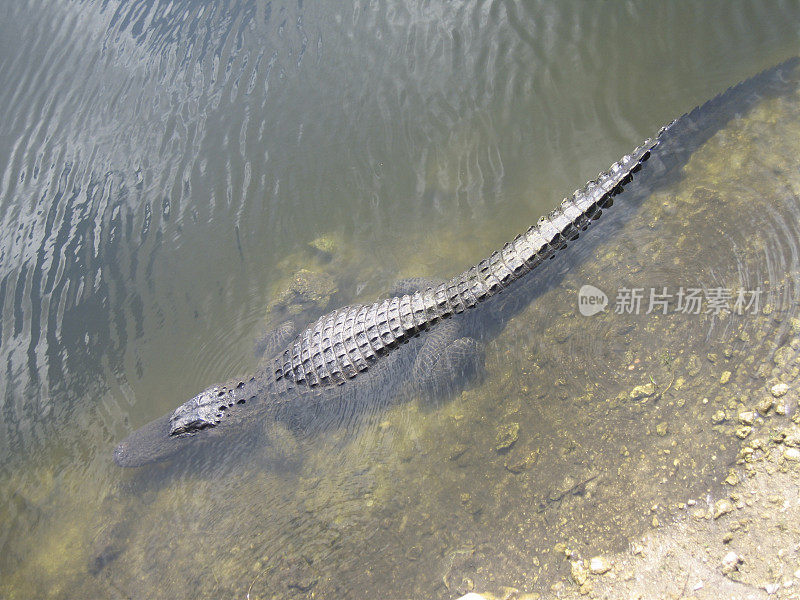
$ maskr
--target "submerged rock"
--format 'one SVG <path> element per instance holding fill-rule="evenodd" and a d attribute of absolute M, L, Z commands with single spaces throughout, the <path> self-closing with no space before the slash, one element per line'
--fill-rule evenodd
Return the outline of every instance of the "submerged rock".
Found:
<path fill-rule="evenodd" d="M 755 412 L 751 411 L 743 411 L 738 414 L 738 420 L 742 425 L 746 425 L 750 426 L 754 424 L 755 420 Z"/>
<path fill-rule="evenodd" d="M 584 564 L 581 560 L 570 561 L 570 566 L 571 576 L 577 585 L 581 586 L 587 581 L 588 577 L 588 571 Z"/>
<path fill-rule="evenodd" d="M 791 447 L 784 450 L 783 456 L 785 460 L 794 461 L 800 461 L 800 451 L 796 448 Z"/>
<path fill-rule="evenodd" d="M 689 358 L 686 371 L 689 376 L 694 377 L 700 373 L 701 369 L 700 361 L 696 355 L 692 354 Z"/>
<path fill-rule="evenodd" d="M 522 472 L 537 462 L 538 456 L 537 452 L 533 451 L 533 452 L 523 454 L 522 456 L 512 457 L 505 461 L 505 466 L 508 471 L 517 474 Z"/>
<path fill-rule="evenodd" d="M 299 269 L 283 289 L 277 293 L 274 300 L 270 303 L 269 312 L 279 310 L 292 315 L 296 315 L 307 309 L 311 308 L 322 310 L 327 307 L 332 297 L 338 290 L 333 277 L 327 273 L 314 271 L 306 269 Z"/>
<path fill-rule="evenodd" d="M 589 567 L 591 572 L 594 574 L 603 574 L 609 571 L 612 567 L 611 562 L 606 557 L 602 556 L 595 556 L 590 559 Z"/>
<path fill-rule="evenodd" d="M 732 552 L 728 552 L 722 560 L 722 570 L 724 574 L 729 575 L 734 572 L 737 571 L 740 565 L 743 564 L 743 560 L 736 552 L 730 551 Z"/>
<path fill-rule="evenodd" d="M 447 456 L 447 460 L 455 461 L 462 457 L 466 453 L 469 448 L 467 444 L 462 443 L 458 443 L 452 446 Z"/>
<path fill-rule="evenodd" d="M 774 401 L 772 397 L 765 397 L 758 403 L 757 407 L 757 411 L 762 415 L 767 415 L 770 410 L 774 405 Z"/>
<path fill-rule="evenodd" d="M 330 235 L 322 235 L 309 242 L 309 247 L 322 256 L 326 258 L 331 258 L 340 251 L 340 240 L 337 239 Z"/>
<path fill-rule="evenodd" d="M 732 469 L 727 476 L 723 483 L 733 486 L 738 484 L 740 480 L 738 474 Z"/>
<path fill-rule="evenodd" d="M 514 444 L 518 440 L 520 427 L 519 423 L 515 422 L 510 422 L 512 423 L 503 424 L 498 427 L 495 442 L 495 450 L 502 453 L 508 451 Z"/>
<path fill-rule="evenodd" d="M 720 518 L 720 517 L 733 511 L 734 507 L 732 503 L 727 499 L 720 499 L 715 503 L 713 511 L 713 518 L 716 519 Z"/>
<path fill-rule="evenodd" d="M 776 398 L 779 398 L 783 396 L 787 393 L 789 388 L 786 383 L 779 383 L 772 386 L 770 390 L 771 394 Z"/>
<path fill-rule="evenodd" d="M 630 399 L 635 400 L 652 397 L 655 394 L 656 390 L 655 384 L 653 382 L 649 382 L 649 383 L 637 386 L 633 388 L 629 395 Z"/>

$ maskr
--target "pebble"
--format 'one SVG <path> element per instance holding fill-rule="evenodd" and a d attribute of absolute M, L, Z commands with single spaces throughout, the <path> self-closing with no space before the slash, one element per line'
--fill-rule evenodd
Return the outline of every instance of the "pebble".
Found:
<path fill-rule="evenodd" d="M 779 383 L 772 386 L 770 390 L 771 393 L 775 398 L 779 398 L 785 395 L 788 391 L 788 385 L 785 383 Z"/>
<path fill-rule="evenodd" d="M 725 499 L 720 499 L 715 503 L 714 507 L 713 518 L 717 519 L 723 515 L 732 512 L 734 508 L 733 504 L 729 500 Z"/>
<path fill-rule="evenodd" d="M 712 423 L 715 424 L 719 424 L 723 423 L 726 419 L 726 415 L 724 410 L 717 410 L 712 417 Z"/>
<path fill-rule="evenodd" d="M 722 567 L 723 573 L 727 574 L 732 572 L 738 570 L 739 565 L 743 563 L 743 561 L 739 555 L 732 551 L 728 552 L 722 560 Z"/>
<path fill-rule="evenodd" d="M 794 430 L 788 432 L 783 441 L 783 444 L 790 447 L 800 447 L 800 431 Z"/>
<path fill-rule="evenodd" d="M 505 468 L 512 473 L 518 474 L 524 471 L 536 462 L 538 458 L 538 454 L 534 451 L 512 460 L 505 460 Z"/>
<path fill-rule="evenodd" d="M 721 375 L 720 380 L 720 384 L 725 385 L 725 384 L 729 383 L 732 374 L 731 371 L 724 371 Z"/>
<path fill-rule="evenodd" d="M 692 518 L 699 520 L 705 519 L 707 516 L 707 512 L 704 510 L 700 508 L 696 508 L 691 511 L 691 514 Z"/>
<path fill-rule="evenodd" d="M 735 471 L 731 470 L 727 476 L 723 483 L 733 486 L 738 484 L 740 480 L 739 479 L 738 475 Z"/>
<path fill-rule="evenodd" d="M 578 560 L 579 561 L 571 561 L 570 566 L 571 575 L 576 584 L 580 586 L 586 582 L 588 578 L 588 573 L 582 561 Z"/>
<path fill-rule="evenodd" d="M 651 382 L 646 384 L 637 386 L 633 388 L 629 395 L 630 398 L 634 400 L 645 398 L 647 398 L 654 395 L 656 390 L 655 385 Z"/>
<path fill-rule="evenodd" d="M 754 424 L 755 420 L 755 411 L 743 411 L 738 414 L 738 419 L 741 424 L 750 426 Z"/>
<path fill-rule="evenodd" d="M 499 452 L 503 452 L 510 449 L 518 439 L 520 427 L 519 423 L 515 422 L 511 422 L 500 426 L 497 431 L 495 449 Z"/>
<path fill-rule="evenodd" d="M 783 455 L 784 459 L 791 461 L 800 461 L 800 449 L 794 448 L 795 447 L 785 448 Z"/>
<path fill-rule="evenodd" d="M 593 574 L 601 574 L 605 573 L 611 569 L 611 563 L 606 557 L 602 556 L 596 556 L 591 558 L 589 566 L 590 570 Z"/>
<path fill-rule="evenodd" d="M 760 414 L 765 415 L 769 412 L 769 410 L 773 408 L 774 402 L 773 398 L 769 397 L 766 397 L 760 401 L 757 406 L 757 409 Z"/>

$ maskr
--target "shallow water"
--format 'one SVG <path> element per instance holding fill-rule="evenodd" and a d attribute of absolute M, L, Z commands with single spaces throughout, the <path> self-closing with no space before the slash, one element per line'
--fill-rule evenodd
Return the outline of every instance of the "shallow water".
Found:
<path fill-rule="evenodd" d="M 656 162 L 596 228 L 535 277 L 532 303 L 486 344 L 486 374 L 449 399 L 404 396 L 393 406 L 310 436 L 267 423 L 264 435 L 206 462 L 122 471 L 110 461 L 114 443 L 206 386 L 254 369 L 253 342 L 278 294 L 301 268 L 330 275 L 329 306 L 375 299 L 402 276 L 451 276 L 521 231 L 561 198 L 672 119 L 742 79 L 797 53 L 796 4 L 706 4 L 691 8 L 500 2 L 469 5 L 87 2 L 50 4 L 14 2 L 0 20 L 0 350 L 2 358 L 0 433 L 0 589 L 4 597 L 273 597 L 454 597 L 467 588 L 544 590 L 567 569 L 561 544 L 581 553 L 618 550 L 656 519 L 667 524 L 675 504 L 697 494 L 715 494 L 738 449 L 736 413 L 757 403 L 772 382 L 797 378 L 798 193 L 798 99 L 792 71 L 779 95 L 737 98 L 722 123 L 707 117 L 679 164 Z M 758 314 L 613 314 L 619 288 L 762 289 Z M 588 282 L 610 295 L 608 312 L 586 318 L 577 311 L 577 290 Z M 653 382 L 653 395 L 631 399 L 634 387 Z M 518 437 L 509 449 L 495 449 L 509 430 Z"/>

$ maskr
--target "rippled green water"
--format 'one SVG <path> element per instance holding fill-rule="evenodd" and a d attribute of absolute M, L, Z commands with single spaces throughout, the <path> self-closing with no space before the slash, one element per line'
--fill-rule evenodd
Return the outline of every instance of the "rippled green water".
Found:
<path fill-rule="evenodd" d="M 329 274 L 336 285 L 329 306 L 374 299 L 404 275 L 448 276 L 486 255 L 663 124 L 735 83 L 798 53 L 796 3 L 705 3 L 699 6 L 566 3 L 401 4 L 148 2 L 13 2 L 0 17 L 0 427 L 0 594 L 6 597 L 246 597 L 455 597 L 467 588 L 542 591 L 565 572 L 558 543 L 587 552 L 619 550 L 657 517 L 668 523 L 674 502 L 715 489 L 737 451 L 733 414 L 759 400 L 767 383 L 794 381 L 797 299 L 798 101 L 796 91 L 759 101 L 724 126 L 665 184 L 632 192 L 625 209 L 540 273 L 542 291 L 486 349 L 487 375 L 453 399 L 411 398 L 355 426 L 336 428 L 312 438 L 271 426 L 246 456 L 225 456 L 191 473 L 166 465 L 135 471 L 120 470 L 110 460 L 115 442 L 210 384 L 254 369 L 253 342 L 273 298 L 300 268 Z M 622 286 L 762 287 L 765 301 L 758 316 L 603 315 L 587 319 L 576 311 L 576 290 L 588 282 L 612 295 Z M 659 393 L 631 400 L 633 387 L 653 381 Z M 502 433 L 517 432 L 511 449 L 496 450 Z M 332 258 L 307 246 L 321 237 Z"/>

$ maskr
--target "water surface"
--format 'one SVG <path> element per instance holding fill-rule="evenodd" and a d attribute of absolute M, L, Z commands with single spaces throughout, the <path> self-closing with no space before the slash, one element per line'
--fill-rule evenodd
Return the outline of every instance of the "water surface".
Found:
<path fill-rule="evenodd" d="M 486 346 L 486 376 L 447 400 L 408 397 L 391 409 L 312 437 L 266 425 L 266 441 L 188 472 L 169 464 L 137 472 L 120 470 L 110 461 L 114 443 L 206 386 L 254 369 L 253 342 L 275 297 L 301 269 L 330 276 L 330 306 L 378 298 L 401 276 L 450 276 L 514 236 L 559 200 L 669 121 L 742 79 L 798 53 L 795 3 L 707 3 L 690 7 L 531 2 L 450 3 L 68 2 L 48 4 L 11 2 L 0 20 L 0 387 L 1 590 L 5 597 L 166 596 L 454 597 L 467 588 L 543 590 L 566 569 L 558 543 L 593 552 L 618 550 L 652 522 L 651 506 L 663 506 L 707 491 L 726 474 L 737 448 L 732 416 L 781 376 L 791 382 L 797 278 L 797 98 L 794 90 L 750 103 L 724 123 L 704 124 L 711 136 L 667 177 L 632 190 L 623 208 L 542 273 L 534 303 Z M 587 321 L 576 310 L 576 290 L 589 282 L 613 296 L 620 287 L 763 288 L 759 315 L 599 315 Z M 661 393 L 632 401 L 629 392 L 653 379 Z M 513 447 L 498 453 L 497 435 L 520 426 Z M 730 414 L 717 427 L 708 426 L 719 409 Z"/>

